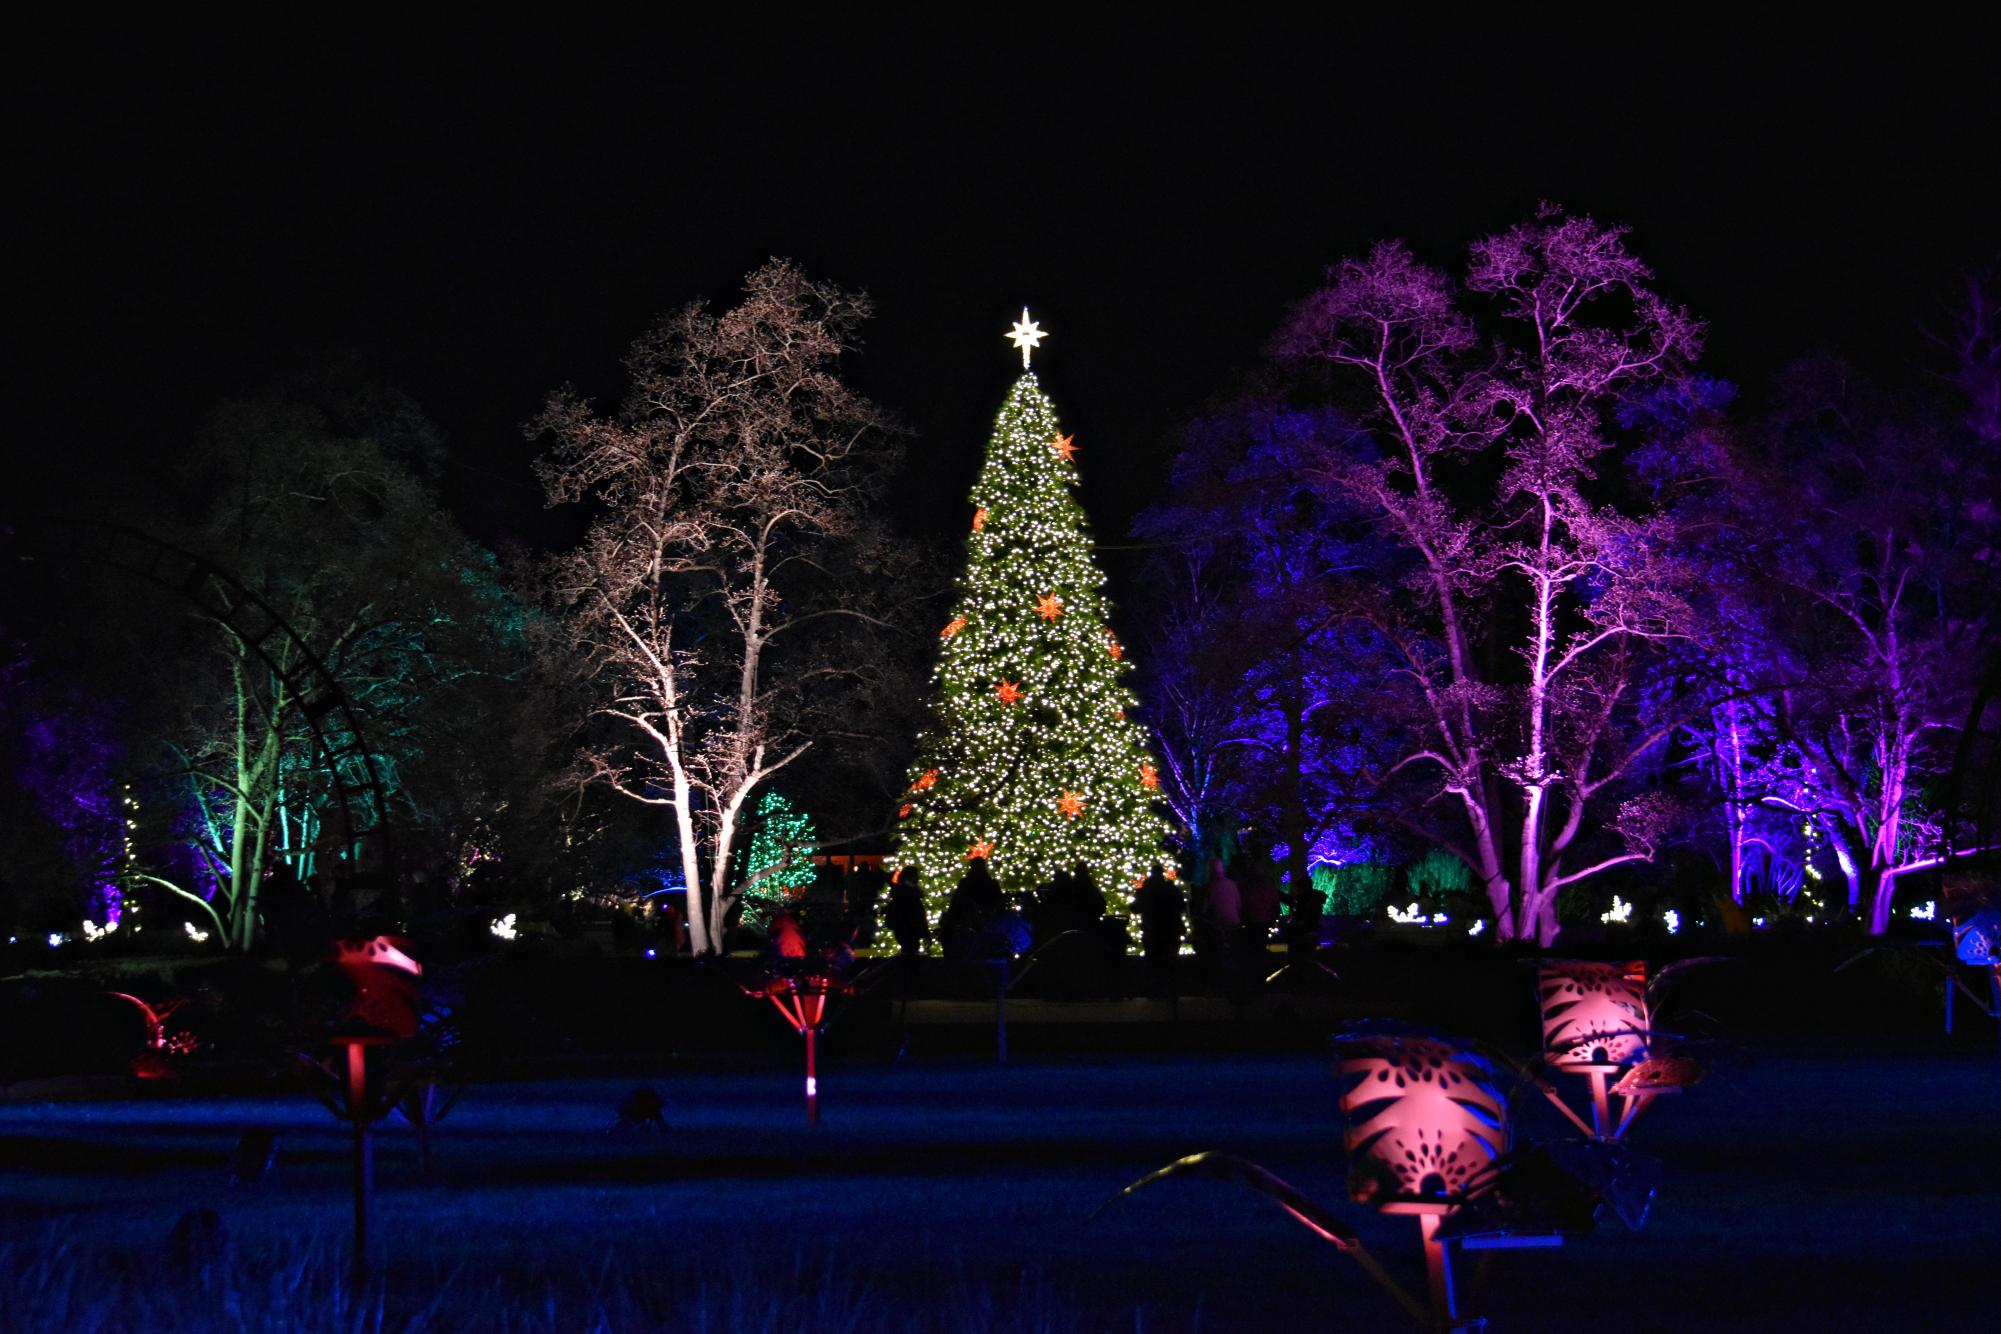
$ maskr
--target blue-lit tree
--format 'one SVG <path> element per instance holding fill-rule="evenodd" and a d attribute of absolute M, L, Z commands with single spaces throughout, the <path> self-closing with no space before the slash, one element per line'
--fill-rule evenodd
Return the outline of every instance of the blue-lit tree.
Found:
<path fill-rule="evenodd" d="M 1299 468 L 1340 423 L 1328 413 L 1294 411 L 1271 401 L 1247 400 L 1191 425 L 1175 465 L 1170 499 L 1141 517 L 1138 533 L 1171 544 L 1154 577 L 1153 648 L 1144 680 L 1173 808 L 1181 820 L 1198 871 L 1219 845 L 1224 826 L 1255 825 L 1283 862 L 1302 932 L 1319 914 L 1310 874 L 1316 862 L 1350 860 L 1364 845 L 1355 824 L 1368 800 L 1364 775 L 1383 742 L 1366 706 L 1370 635 L 1358 611 L 1359 575 L 1380 557 L 1348 515 L 1303 484 Z"/>

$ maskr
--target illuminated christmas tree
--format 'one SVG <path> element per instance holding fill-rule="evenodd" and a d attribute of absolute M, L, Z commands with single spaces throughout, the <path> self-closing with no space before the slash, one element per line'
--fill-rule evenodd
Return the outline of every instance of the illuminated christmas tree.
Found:
<path fill-rule="evenodd" d="M 744 925 L 763 930 L 774 910 L 798 899 L 814 880 L 815 870 L 811 859 L 817 838 L 811 816 L 794 808 L 788 799 L 775 789 L 767 791 L 756 808 L 757 826 L 743 854 L 743 896 L 742 920 Z"/>
<path fill-rule="evenodd" d="M 921 735 L 902 815 L 902 861 L 918 868 L 935 914 L 971 859 L 984 857 L 1005 891 L 1029 890 L 1061 869 L 1085 863 L 1108 895 L 1137 884 L 1159 857 L 1167 826 L 1154 807 L 1158 777 L 1124 679 L 1130 665 L 1108 621 L 1108 606 L 1084 514 L 1073 494 L 1078 444 L 1061 430 L 1053 406 L 1028 368 L 1029 354 L 1043 335 L 1024 311 L 1011 336 L 1022 352 L 1025 371 L 1002 406 L 973 495 L 967 563 L 955 606 L 942 629 L 927 730 Z"/>

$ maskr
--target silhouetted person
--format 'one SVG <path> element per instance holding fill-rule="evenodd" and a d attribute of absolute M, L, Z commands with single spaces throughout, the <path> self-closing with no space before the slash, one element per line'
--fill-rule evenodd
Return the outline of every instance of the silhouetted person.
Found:
<path fill-rule="evenodd" d="M 1150 993 L 1170 996 L 1174 991 L 1174 972 L 1183 936 L 1184 895 L 1179 885 L 1166 877 L 1161 866 L 1156 863 L 1135 894 L 1135 912 L 1139 919 L 1144 962 Z"/>
<path fill-rule="evenodd" d="M 1205 901 L 1205 915 L 1210 922 L 1226 934 L 1232 932 L 1242 924 L 1242 905 L 1241 892 L 1237 883 L 1228 876 L 1220 859 L 1212 859 Z"/>
<path fill-rule="evenodd" d="M 856 939 L 863 944 L 874 944 L 881 913 L 881 901 L 888 884 L 888 878 L 879 867 L 865 867 L 857 870 L 850 883 L 849 917 L 857 927 Z"/>
<path fill-rule="evenodd" d="M 961 958 L 972 957 L 976 941 L 1004 906 L 1002 893 L 984 858 L 973 858 L 965 874 L 954 888 L 940 923 L 940 931 L 948 956 Z"/>
<path fill-rule="evenodd" d="M 915 867 L 905 866 L 899 870 L 890 886 L 885 921 L 903 956 L 914 958 L 920 954 L 929 935 L 929 924 L 918 872 Z"/>
<path fill-rule="evenodd" d="M 1269 865 L 1254 865 L 1240 888 L 1241 924 L 1239 936 L 1246 963 L 1254 963 L 1261 959 L 1269 942 L 1271 930 L 1278 922 L 1282 903 L 1278 885 L 1271 875 Z"/>
<path fill-rule="evenodd" d="M 1104 917 L 1108 906 L 1106 896 L 1096 883 L 1087 865 L 1081 862 L 1075 868 L 1072 878 L 1073 889 L 1078 913 L 1085 927 L 1095 927 Z"/>
<path fill-rule="evenodd" d="M 1236 994 L 1236 972 L 1237 938 L 1242 922 L 1241 892 L 1236 882 L 1228 876 L 1220 859 L 1211 859 L 1210 878 L 1205 890 L 1200 927 L 1200 934 L 1207 937 L 1210 954 L 1232 994 Z"/>

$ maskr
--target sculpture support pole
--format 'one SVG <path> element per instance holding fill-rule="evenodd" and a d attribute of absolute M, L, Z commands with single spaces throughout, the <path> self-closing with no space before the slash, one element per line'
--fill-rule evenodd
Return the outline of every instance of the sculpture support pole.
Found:
<path fill-rule="evenodd" d="M 1594 1133 L 1601 1138 L 1607 1135 L 1610 1118 L 1607 1071 L 1600 1068 L 1593 1068 L 1588 1073 L 1592 1097 Z"/>
<path fill-rule="evenodd" d="M 805 1099 L 807 1121 L 809 1126 L 819 1124 L 819 1095 L 817 1081 L 817 1025 L 807 1024 L 804 1028 L 806 1052 Z"/>
<path fill-rule="evenodd" d="M 1451 1265 L 1450 1241 L 1441 1241 L 1436 1235 L 1443 1215 L 1436 1213 L 1423 1213 L 1420 1218 L 1433 1320 L 1438 1329 L 1449 1330 L 1457 1328 L 1458 1317 Z"/>
<path fill-rule="evenodd" d="M 997 1027 L 997 1063 L 1008 1063 L 1007 1023 L 1007 998 L 1011 980 L 1011 957 L 1000 960 L 998 977 L 996 1017 Z"/>
<path fill-rule="evenodd" d="M 347 1044 L 347 1077 L 350 1115 L 353 1137 L 354 1251 L 353 1265 L 357 1273 L 366 1271 L 368 1254 L 368 1218 L 372 1185 L 372 1146 L 366 1105 L 366 1048 L 360 1043 Z"/>

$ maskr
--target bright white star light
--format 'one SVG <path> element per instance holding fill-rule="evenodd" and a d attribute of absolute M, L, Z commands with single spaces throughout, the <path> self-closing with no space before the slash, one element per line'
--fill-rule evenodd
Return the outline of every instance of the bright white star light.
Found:
<path fill-rule="evenodd" d="M 1007 336 L 1021 353 L 1025 370 L 1029 367 L 1032 352 L 1047 335 L 1029 317 L 1028 308 L 1024 306 L 1021 318 L 1015 323 Z"/>

